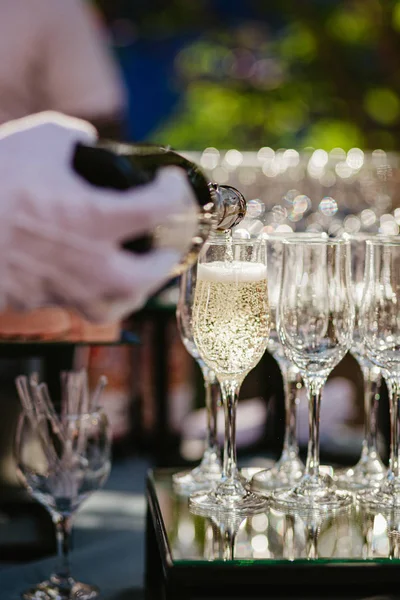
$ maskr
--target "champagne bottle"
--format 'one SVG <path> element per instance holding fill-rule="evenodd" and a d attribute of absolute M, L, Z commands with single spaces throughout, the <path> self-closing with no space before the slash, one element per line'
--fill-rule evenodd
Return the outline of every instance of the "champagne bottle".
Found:
<path fill-rule="evenodd" d="M 109 141 L 101 141 L 95 146 L 77 145 L 73 160 L 73 166 L 76 172 L 93 185 L 124 190 L 149 183 L 160 168 L 173 165 L 182 168 L 186 173 L 199 205 L 198 227 L 195 237 L 190 240 L 185 238 L 189 233 L 175 221 L 173 217 L 148 235 L 124 242 L 123 248 L 138 253 L 145 252 L 155 247 L 170 247 L 172 242 L 178 249 L 191 243 L 190 251 L 174 269 L 173 275 L 178 275 L 195 261 L 199 252 L 211 230 L 225 231 L 237 225 L 246 214 L 246 202 L 242 194 L 233 187 L 209 183 L 199 167 L 168 147 L 140 144 L 125 144 Z"/>

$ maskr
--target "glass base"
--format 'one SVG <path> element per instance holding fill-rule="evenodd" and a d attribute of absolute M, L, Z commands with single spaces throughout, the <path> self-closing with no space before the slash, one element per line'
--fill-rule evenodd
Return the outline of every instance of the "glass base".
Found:
<path fill-rule="evenodd" d="M 261 471 L 255 474 L 251 481 L 251 488 L 255 491 L 267 495 L 276 490 L 290 489 L 300 480 L 304 473 L 304 465 L 296 453 L 288 453 L 279 459 L 272 468 Z"/>
<path fill-rule="evenodd" d="M 394 478 L 387 478 L 377 487 L 372 490 L 364 490 L 359 492 L 356 497 L 357 502 L 364 507 L 370 509 L 400 509 L 400 481 Z"/>
<path fill-rule="evenodd" d="M 173 475 L 173 481 L 175 490 L 178 494 L 185 495 L 189 495 L 197 491 L 210 490 L 221 480 L 222 472 L 222 468 L 218 453 L 210 450 L 205 452 L 200 465 L 191 471 L 187 471 L 179 472 Z"/>
<path fill-rule="evenodd" d="M 238 474 L 234 480 L 225 481 L 219 484 L 214 491 L 207 492 L 197 492 L 190 497 L 189 506 L 191 512 L 204 516 L 221 515 L 235 516 L 240 515 L 246 516 L 264 511 L 267 507 L 267 500 L 261 496 L 251 491 L 248 483 Z"/>
<path fill-rule="evenodd" d="M 381 460 L 376 450 L 374 450 L 362 455 L 358 463 L 353 467 L 336 471 L 334 479 L 336 486 L 341 489 L 353 491 L 379 486 L 385 476 L 387 469 Z"/>
<path fill-rule="evenodd" d="M 275 492 L 272 497 L 273 503 L 276 507 L 281 509 L 313 511 L 337 510 L 352 504 L 352 496 L 341 490 L 337 490 L 330 476 L 320 474 L 317 478 L 313 478 L 308 475 L 304 476 L 297 486 L 289 490 L 284 490 Z"/>
<path fill-rule="evenodd" d="M 24 600 L 94 600 L 100 598 L 100 593 L 97 587 L 78 582 L 71 578 L 70 578 L 67 586 L 60 586 L 56 576 L 52 576 L 50 580 L 40 583 L 35 587 L 21 594 L 21 598 Z"/>

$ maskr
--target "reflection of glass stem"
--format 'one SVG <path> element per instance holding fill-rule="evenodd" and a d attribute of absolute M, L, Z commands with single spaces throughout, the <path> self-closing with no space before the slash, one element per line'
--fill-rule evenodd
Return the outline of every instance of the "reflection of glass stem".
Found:
<path fill-rule="evenodd" d="M 297 440 L 297 415 L 298 393 L 302 386 L 302 378 L 297 368 L 289 364 L 278 356 L 274 356 L 278 363 L 282 374 L 284 387 L 285 411 L 285 431 L 282 455 L 280 459 L 281 462 L 297 457 L 299 450 Z"/>
<path fill-rule="evenodd" d="M 288 560 L 295 560 L 295 517 L 289 513 L 285 515 L 284 523 L 283 546 L 283 558 L 286 558 Z"/>
<path fill-rule="evenodd" d="M 387 522 L 389 545 L 389 558 L 394 559 L 400 559 L 400 514 L 398 509 L 391 511 L 390 515 L 387 518 Z"/>
<path fill-rule="evenodd" d="M 361 364 L 364 381 L 364 403 L 365 425 L 365 436 L 363 442 L 361 459 L 367 460 L 370 455 L 377 453 L 377 413 L 379 401 L 379 390 L 381 382 L 381 375 L 377 367 Z"/>
<path fill-rule="evenodd" d="M 311 560 L 318 558 L 318 539 L 320 528 L 321 523 L 321 519 L 316 515 L 315 515 L 306 521 L 307 532 L 306 547 L 306 554 L 307 558 Z"/>
<path fill-rule="evenodd" d="M 395 483 L 399 484 L 400 470 L 399 454 L 400 422 L 400 378 L 394 377 L 387 377 L 386 380 L 389 392 L 390 400 L 391 443 L 389 470 L 388 477 L 389 481 L 395 480 Z"/>
<path fill-rule="evenodd" d="M 373 531 L 375 519 L 375 513 L 363 512 L 361 516 L 363 538 L 364 544 L 363 542 L 362 557 L 364 559 L 373 558 L 374 554 L 373 535 Z"/>
<path fill-rule="evenodd" d="M 205 459 L 208 453 L 209 456 L 213 454 L 218 455 L 217 426 L 217 413 L 220 402 L 220 387 L 213 371 L 208 368 L 204 363 L 200 363 L 204 379 L 206 412 L 207 418 Z"/>
<path fill-rule="evenodd" d="M 233 532 L 229 529 L 222 532 L 222 536 L 223 545 L 222 554 L 222 558 L 224 561 L 233 560 L 234 558 L 234 552 L 236 536 L 237 532 Z"/>
<path fill-rule="evenodd" d="M 228 518 L 214 517 L 212 520 L 212 524 L 215 536 L 218 541 L 218 558 L 227 561 L 234 560 L 235 556 L 235 547 L 236 539 L 239 528 L 245 517 Z"/>

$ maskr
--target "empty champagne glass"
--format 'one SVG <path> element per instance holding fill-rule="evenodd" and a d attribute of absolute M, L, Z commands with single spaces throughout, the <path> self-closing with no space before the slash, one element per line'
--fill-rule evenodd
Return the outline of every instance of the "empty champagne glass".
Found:
<path fill-rule="evenodd" d="M 260 360 L 266 348 L 269 334 L 269 312 L 265 244 L 264 240 L 231 240 L 224 237 L 220 239 L 213 237 L 206 244 L 199 258 L 193 314 L 194 339 L 201 356 L 207 366 L 214 371 L 220 383 L 225 413 L 225 436 L 222 480 L 213 491 L 206 493 L 199 492 L 190 496 L 191 511 L 207 515 L 217 512 L 249 514 L 264 509 L 267 500 L 250 491 L 247 481 L 239 474 L 236 458 L 236 409 L 241 384 L 247 374 Z"/>
<path fill-rule="evenodd" d="M 200 355 L 193 337 L 192 314 L 194 297 L 196 287 L 197 263 L 182 274 L 180 282 L 180 290 L 177 308 L 177 322 L 182 340 L 189 354 L 196 360 L 200 367 L 204 378 L 206 412 L 207 416 L 206 433 L 206 445 L 203 457 L 199 466 L 192 470 L 174 474 L 173 480 L 179 492 L 190 493 L 196 490 L 209 489 L 216 481 L 220 480 L 222 472 L 219 449 L 217 439 L 217 413 L 220 402 L 220 390 L 218 381 L 214 373 L 204 362 Z"/>
<path fill-rule="evenodd" d="M 284 387 L 285 409 L 285 431 L 282 455 L 272 468 L 260 471 L 253 476 L 251 484 L 253 489 L 260 492 L 268 492 L 279 489 L 289 489 L 302 477 L 304 470 L 304 465 L 299 456 L 299 450 L 297 440 L 297 405 L 299 401 L 299 392 L 302 387 L 302 380 L 299 369 L 286 357 L 276 327 L 276 313 L 278 305 L 282 267 L 283 243 L 284 239 L 289 238 L 294 234 L 284 233 L 268 234 L 266 246 L 267 254 L 268 288 L 271 317 L 271 325 L 268 346 L 268 350 L 277 362 L 281 370 Z M 293 235 L 300 236 L 303 240 L 322 239 L 327 234 L 307 233 Z"/>
<path fill-rule="evenodd" d="M 321 474 L 319 455 L 319 420 L 322 389 L 330 372 L 339 363 L 351 345 L 354 321 L 354 308 L 350 287 L 350 243 L 344 240 L 305 240 L 295 236 L 284 243 L 281 290 L 277 315 L 277 329 L 286 355 L 300 370 L 307 390 L 309 402 L 309 442 L 305 473 L 299 483 L 290 490 L 274 492 L 275 503 L 286 508 L 303 509 L 336 509 L 351 503 L 351 497 L 343 492 L 336 490 L 331 477 Z"/>
<path fill-rule="evenodd" d="M 377 447 L 379 392 L 382 379 L 380 369 L 370 361 L 366 355 L 362 339 L 361 330 L 359 325 L 360 311 L 364 287 L 364 279 L 366 248 L 366 240 L 375 238 L 374 234 L 360 233 L 346 236 L 351 245 L 352 290 L 356 313 L 355 324 L 351 353 L 359 364 L 363 375 L 364 387 L 364 417 L 365 421 L 364 428 L 365 432 L 362 447 L 361 456 L 356 465 L 350 468 L 335 471 L 335 479 L 337 486 L 344 489 L 353 490 L 361 489 L 376 485 L 383 479 L 386 469 L 379 455 Z"/>
<path fill-rule="evenodd" d="M 365 274 L 365 287 L 360 310 L 360 326 L 366 354 L 371 361 L 381 369 L 388 387 L 390 406 L 391 436 L 389 470 L 377 489 L 361 491 L 357 497 L 361 503 L 371 507 L 400 508 L 400 460 L 399 453 L 400 431 L 400 237 L 384 237 L 377 236 L 376 238 L 367 240 L 367 254 Z"/>
<path fill-rule="evenodd" d="M 100 592 L 96 587 L 78 582 L 71 575 L 69 561 L 69 542 L 73 515 L 83 501 L 104 484 L 110 471 L 110 429 L 105 413 L 96 408 L 82 412 L 79 408 L 76 412 L 65 411 L 62 419 L 58 417 L 51 405 L 43 396 L 39 397 L 43 390 L 33 392 L 37 399 L 29 400 L 29 388 L 25 386 L 24 410 L 19 421 L 16 434 L 15 447 L 18 474 L 31 495 L 44 505 L 49 512 L 55 525 L 60 565 L 58 570 L 49 579 L 22 594 L 23 600 L 66 600 L 73 599 L 86 600 L 98 598 Z"/>

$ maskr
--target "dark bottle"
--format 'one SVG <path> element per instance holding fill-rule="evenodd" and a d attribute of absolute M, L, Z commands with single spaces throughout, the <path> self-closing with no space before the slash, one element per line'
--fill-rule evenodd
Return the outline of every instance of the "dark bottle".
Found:
<path fill-rule="evenodd" d="M 193 263 L 211 230 L 226 231 L 239 223 L 246 214 L 246 202 L 242 194 L 233 187 L 209 183 L 197 165 L 167 147 L 151 145 L 122 144 L 115 142 L 98 142 L 96 146 L 86 146 L 78 143 L 73 160 L 73 169 L 91 184 L 102 187 L 124 190 L 148 183 L 153 179 L 159 168 L 173 165 L 182 168 L 186 173 L 198 202 L 199 209 L 196 235 L 191 239 L 191 249 L 172 273 L 176 276 Z M 160 226 L 152 233 L 144 237 L 126 241 L 122 246 L 133 252 L 145 252 L 154 247 L 169 246 L 172 238 L 179 246 L 179 234 L 185 237 L 185 228 L 172 220 Z M 187 246 L 190 241 L 186 239 L 184 245 Z"/>

